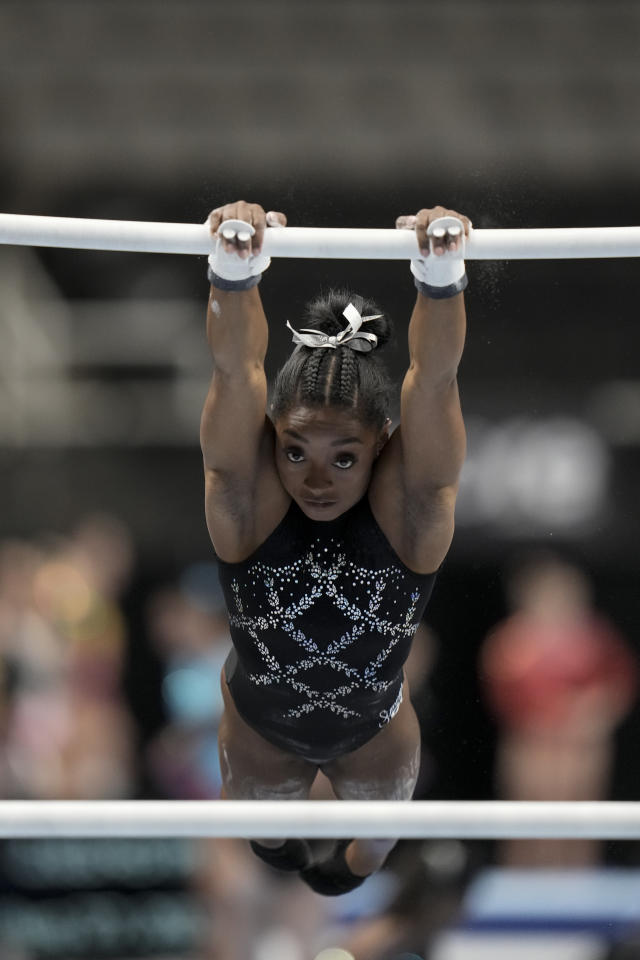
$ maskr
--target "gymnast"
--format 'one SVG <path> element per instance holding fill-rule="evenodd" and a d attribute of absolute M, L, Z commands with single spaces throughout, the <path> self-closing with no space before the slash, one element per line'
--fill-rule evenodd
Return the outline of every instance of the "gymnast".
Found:
<path fill-rule="evenodd" d="M 465 451 L 465 435 L 456 380 L 465 334 L 463 237 L 471 227 L 468 218 L 440 206 L 397 218 L 396 228 L 416 230 L 419 256 L 410 263 L 418 293 L 409 328 L 410 363 L 401 390 L 401 424 L 392 432 L 388 414 L 392 384 L 378 355 L 390 336 L 390 320 L 373 302 L 352 293 L 333 291 L 310 302 L 303 320 L 289 325 L 295 348 L 278 374 L 269 401 L 264 366 L 269 331 L 257 286 L 270 261 L 262 250 L 265 230 L 286 228 L 286 216 L 240 201 L 216 208 L 207 219 L 216 245 L 209 262 L 208 338 L 214 371 L 201 419 L 208 529 L 219 561 L 219 574 L 229 613 L 233 647 L 221 677 L 225 708 L 218 736 L 225 799 L 306 799 L 319 769 L 327 776 L 337 799 L 411 800 L 419 772 L 420 732 L 402 668 L 453 535 L 455 498 Z M 318 894 L 339 895 L 358 886 L 384 862 L 395 840 L 339 840 L 321 855 L 304 839 L 252 841 L 253 851 L 272 866 L 297 872 Z"/>

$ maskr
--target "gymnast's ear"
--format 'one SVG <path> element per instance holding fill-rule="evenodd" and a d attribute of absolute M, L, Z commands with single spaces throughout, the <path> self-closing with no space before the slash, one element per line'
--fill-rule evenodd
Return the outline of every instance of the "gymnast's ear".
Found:
<path fill-rule="evenodd" d="M 392 422 L 390 418 L 387 418 L 380 432 L 376 448 L 376 456 L 378 456 L 388 441 L 390 436 L 390 430 Z"/>

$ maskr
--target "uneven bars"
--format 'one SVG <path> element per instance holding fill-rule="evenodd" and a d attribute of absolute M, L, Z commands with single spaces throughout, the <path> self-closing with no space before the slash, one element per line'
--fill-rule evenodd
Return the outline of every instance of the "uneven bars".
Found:
<path fill-rule="evenodd" d="M 10 214 L 0 214 L 0 243 L 20 245 L 118 251 L 206 255 L 213 249 L 207 225 L 193 224 L 62 218 Z M 640 257 L 640 227 L 504 229 L 475 229 L 465 244 L 465 257 L 469 259 L 490 260 Z M 410 259 L 418 254 L 415 233 L 406 230 L 289 227 L 267 229 L 264 250 L 272 257 L 335 259 Z"/>
<path fill-rule="evenodd" d="M 563 838 L 640 839 L 640 802 L 566 802 L 308 801 L 1 801 L 0 806 L 0 838 L 65 837 L 284 837 L 299 836 L 311 838 L 331 837 L 456 838 Z"/>

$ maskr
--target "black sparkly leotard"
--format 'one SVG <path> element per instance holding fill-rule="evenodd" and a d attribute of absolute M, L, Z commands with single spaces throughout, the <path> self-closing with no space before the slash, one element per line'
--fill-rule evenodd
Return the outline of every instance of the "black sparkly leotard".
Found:
<path fill-rule="evenodd" d="M 366 497 L 334 521 L 320 522 L 309 519 L 294 502 L 277 528 L 249 558 L 239 563 L 219 562 L 219 574 L 229 613 L 234 649 L 225 667 L 228 686 L 240 715 L 268 741 L 319 764 L 363 746 L 395 715 L 402 701 L 402 668 L 431 593 L 435 576 L 412 573 L 400 560 L 375 521 Z"/>

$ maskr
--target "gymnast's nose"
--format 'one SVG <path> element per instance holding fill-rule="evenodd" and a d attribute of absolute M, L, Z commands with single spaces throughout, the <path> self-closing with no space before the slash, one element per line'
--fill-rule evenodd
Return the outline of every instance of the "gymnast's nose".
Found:
<path fill-rule="evenodd" d="M 304 480 L 304 484 L 305 492 L 312 496 L 319 496 L 326 493 L 331 485 L 331 480 L 326 470 L 318 465 L 310 464 Z"/>

